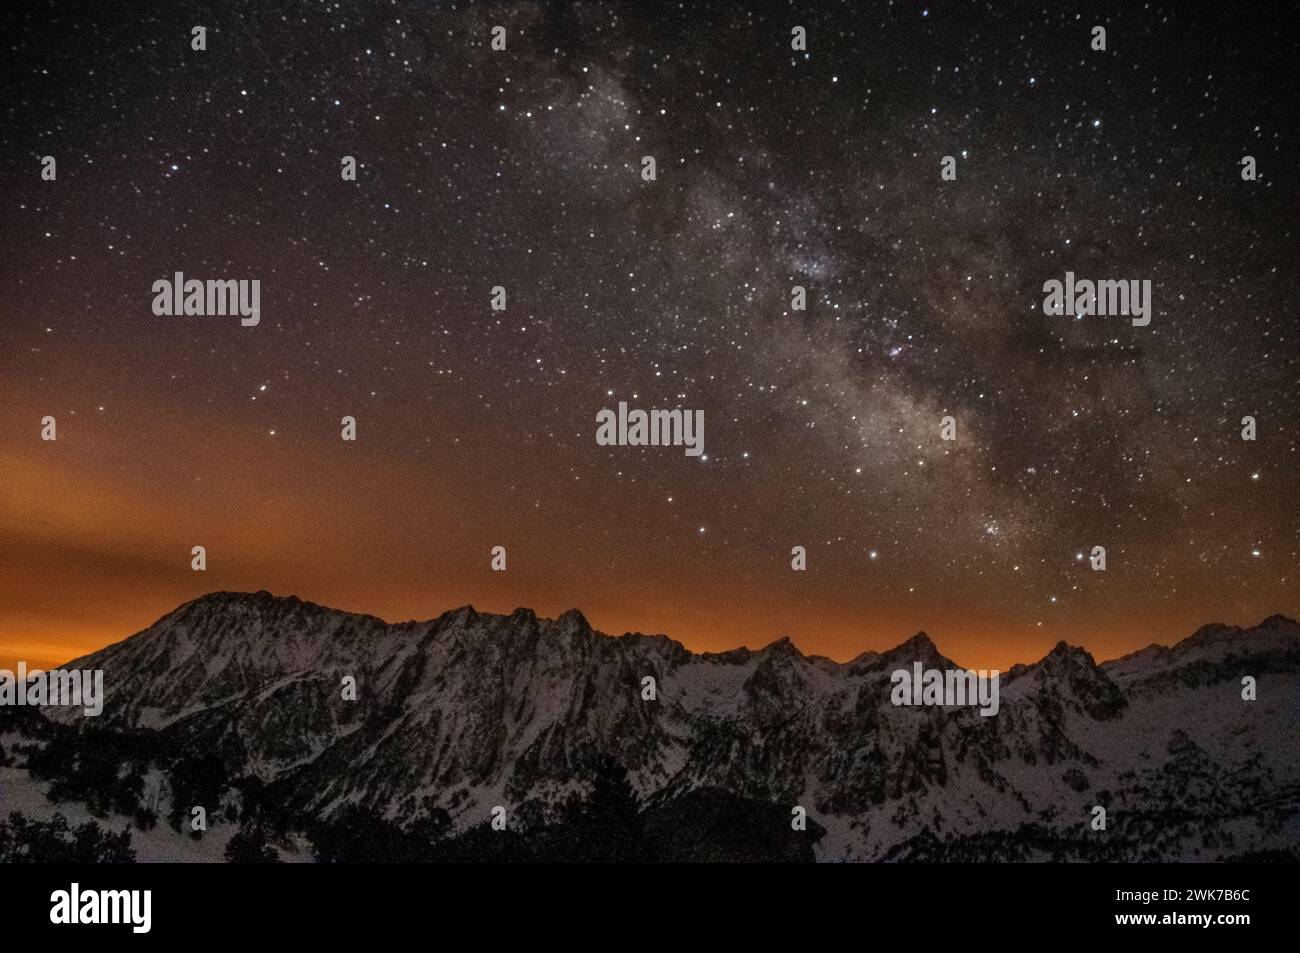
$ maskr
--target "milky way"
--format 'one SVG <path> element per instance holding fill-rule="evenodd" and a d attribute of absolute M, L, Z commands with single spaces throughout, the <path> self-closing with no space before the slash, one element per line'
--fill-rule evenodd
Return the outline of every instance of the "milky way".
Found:
<path fill-rule="evenodd" d="M 970 665 L 1034 659 L 1062 637 L 1107 658 L 1216 620 L 1246 624 L 1299 609 L 1298 385 L 1294 35 L 1276 11 L 1199 15 L 1174 2 L 1079 13 L 1060 5 L 870 3 L 839 5 L 452 5 L 411 3 L 305 5 L 39 5 L 6 13 L 1 393 L 4 397 L 0 641 L 48 660 L 117 638 L 208 589 L 268 589 L 395 618 L 430 616 L 456 604 L 556 613 L 575 605 L 606 631 L 662 630 L 700 650 L 763 644 L 787 632 L 803 650 L 847 658 L 927 629 L 946 653 Z M 596 445 L 596 414 L 619 403 L 704 410 L 707 452 Z M 261 320 L 152 314 L 150 286 L 173 275 L 261 280 Z M 1043 314 L 1043 283 L 1066 275 L 1151 281 L 1150 326 L 1115 317 Z M 210 552 L 206 575 L 190 571 L 191 545 Z M 359 421 L 355 445 L 338 439 L 343 414 Z M 506 573 L 489 569 L 491 546 L 510 551 Z M 39 440 L 43 415 L 59 419 L 58 441 Z M 795 545 L 808 548 L 807 572 L 790 569 Z M 193 25 L 207 25 L 207 50 L 191 49 Z M 1093 546 L 1106 547 L 1106 571 L 1089 568 Z M 341 179 L 342 157 L 356 157 L 356 182 Z M 57 180 L 40 178 L 45 155 L 58 159 Z M 807 51 L 791 49 L 792 27 L 806 28 Z M 494 286 L 509 294 L 504 312 L 488 306 Z M 807 310 L 791 309 L 793 286 L 807 289 Z M 1257 419 L 1257 440 L 1241 439 L 1243 416 Z M 1096 24 L 1107 28 L 1106 50 L 1090 48 Z"/>

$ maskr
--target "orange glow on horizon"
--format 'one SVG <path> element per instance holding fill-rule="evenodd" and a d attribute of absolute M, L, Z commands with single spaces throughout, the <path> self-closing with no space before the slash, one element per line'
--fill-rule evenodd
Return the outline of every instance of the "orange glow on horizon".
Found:
<path fill-rule="evenodd" d="M 804 653 L 845 661 L 867 650 L 886 651 L 924 629 L 946 657 L 964 666 L 1005 670 L 1016 662 L 1036 662 L 1060 639 L 1087 648 L 1099 662 L 1156 643 L 1173 644 L 1209 621 L 1251 626 L 1273 612 L 1294 613 L 1294 607 L 1250 608 L 1266 600 L 1200 594 L 1200 600 L 1144 610 L 1137 599 L 1148 594 L 1143 578 L 1111 573 L 1105 583 L 1130 586 L 1103 615 L 1089 611 L 1027 613 L 1002 609 L 980 579 L 934 578 L 886 591 L 876 579 L 883 562 L 851 570 L 819 549 L 808 573 L 793 573 L 782 551 L 759 565 L 692 537 L 693 520 L 682 519 L 684 543 L 670 547 L 639 539 L 631 528 L 591 519 L 587 506 L 603 512 L 616 492 L 602 486 L 537 506 L 519 492 L 520 479 L 482 468 L 493 447 L 492 436 L 465 437 L 459 458 L 440 458 L 432 469 L 411 464 L 402 446 L 379 443 L 364 458 L 332 443 L 322 452 L 302 427 L 284 427 L 275 438 L 215 411 L 197 416 L 165 403 L 149 414 L 62 412 L 57 443 L 32 439 L 43 409 L 22 394 L 4 394 L 15 407 L 0 445 L 0 526 L 0 666 L 62 663 L 143 629 L 180 604 L 211 591 L 269 591 L 394 621 L 428 619 L 464 604 L 503 614 L 523 605 L 548 618 L 577 607 L 595 627 L 615 636 L 629 630 L 665 634 L 697 652 L 760 647 L 787 634 Z M 498 540 L 509 544 L 509 572 L 490 572 L 487 550 Z M 190 546 L 206 545 L 210 570 L 190 571 Z M 897 563 L 909 560 L 906 547 L 886 555 Z M 157 448 L 145 461 L 135 455 L 140 445 Z"/>

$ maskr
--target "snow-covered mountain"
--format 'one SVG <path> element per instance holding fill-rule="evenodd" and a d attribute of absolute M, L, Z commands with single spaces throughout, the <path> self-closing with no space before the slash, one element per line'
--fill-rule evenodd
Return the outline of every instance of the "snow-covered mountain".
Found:
<path fill-rule="evenodd" d="M 785 818 L 799 805 L 824 833 L 816 843 L 817 859 L 1221 859 L 1296 848 L 1300 837 L 1300 624 L 1277 615 L 1248 630 L 1210 625 L 1172 648 L 1154 646 L 1099 666 L 1086 651 L 1061 643 L 1040 661 L 1002 674 L 998 715 L 981 718 L 976 708 L 897 707 L 890 701 L 890 674 L 920 661 L 928 668 L 955 668 L 923 633 L 886 653 L 865 653 L 847 664 L 804 655 L 786 638 L 760 649 L 696 655 L 665 636 L 601 635 L 575 610 L 548 621 L 523 608 L 507 616 L 460 608 L 431 621 L 396 624 L 263 593 L 214 593 L 182 606 L 127 640 L 65 666 L 105 671 L 106 703 L 99 719 L 48 708 L 49 716 L 91 732 L 107 728 L 144 730 L 172 749 L 218 753 L 233 774 L 259 777 L 302 816 L 330 817 L 352 802 L 399 821 L 433 802 L 448 811 L 459 829 L 482 824 L 496 804 L 518 817 L 539 817 L 573 791 L 583 792 L 600 757 L 621 762 L 645 806 L 671 804 L 708 789 L 778 806 Z M 1242 677 L 1256 679 L 1257 701 L 1242 700 Z M 1092 829 L 1096 806 L 1106 809 L 1106 830 Z M 343 697 L 348 676 L 356 679 L 356 701 Z M 654 678 L 655 699 L 645 699 L 645 677 Z"/>

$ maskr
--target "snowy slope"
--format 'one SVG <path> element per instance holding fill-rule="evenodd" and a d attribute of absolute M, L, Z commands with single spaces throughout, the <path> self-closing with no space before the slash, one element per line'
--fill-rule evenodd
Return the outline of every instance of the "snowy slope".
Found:
<path fill-rule="evenodd" d="M 928 667 L 953 667 L 922 634 L 886 653 L 867 653 L 845 664 L 804 656 L 785 638 L 759 650 L 696 655 L 664 636 L 604 636 L 574 610 L 548 621 L 523 608 L 506 617 L 460 608 L 427 622 L 393 624 L 266 593 L 215 593 L 182 606 L 139 634 L 67 666 L 105 669 L 106 708 L 95 725 L 158 731 L 171 744 L 219 752 L 235 769 L 275 784 L 303 816 L 326 816 L 355 801 L 400 820 L 428 795 L 463 827 L 483 822 L 493 805 L 553 804 L 583 786 L 597 757 L 609 754 L 626 766 L 642 798 L 653 804 L 705 787 L 777 805 L 803 805 L 827 832 L 816 848 L 821 860 L 932 857 L 942 844 L 989 858 L 1027 849 L 1032 856 L 1086 857 L 1091 850 L 1118 850 L 1127 858 L 1205 859 L 1296 845 L 1300 778 L 1300 625 L 1277 615 L 1251 630 L 1209 625 L 1173 648 L 1153 647 L 1099 666 L 1084 650 L 1060 644 L 1041 661 L 1003 673 L 999 715 L 982 719 L 974 709 L 894 707 L 889 674 L 918 660 Z M 1105 805 L 1110 819 L 1105 835 L 1088 827 L 1093 806 Z M 1258 678 L 1258 701 L 1241 700 L 1243 675 Z M 359 699 L 342 699 L 343 676 L 357 679 Z M 656 678 L 657 700 L 641 699 L 643 677 Z M 52 716 L 86 728 L 75 713 Z"/>

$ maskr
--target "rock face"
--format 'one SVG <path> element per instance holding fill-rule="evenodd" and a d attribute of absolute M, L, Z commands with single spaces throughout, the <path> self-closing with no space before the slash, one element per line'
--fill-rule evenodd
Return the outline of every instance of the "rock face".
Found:
<path fill-rule="evenodd" d="M 460 608 L 427 622 L 397 624 L 263 593 L 215 593 L 181 606 L 146 630 L 66 667 L 104 669 L 107 702 L 101 718 L 83 721 L 56 709 L 50 716 L 95 731 L 106 727 L 149 731 L 172 745 L 218 753 L 232 773 L 258 777 L 303 815 L 327 818 L 354 801 L 396 819 L 431 799 L 463 827 L 482 822 L 497 803 L 539 811 L 584 788 L 599 757 L 621 762 L 648 810 L 715 790 L 785 809 L 801 804 L 826 833 L 817 844 L 818 859 L 1216 859 L 1294 848 L 1300 837 L 1300 625 L 1278 615 L 1249 630 L 1209 625 L 1171 649 L 1154 646 L 1099 667 L 1087 652 L 1061 643 L 1040 661 L 1002 674 L 1000 712 L 986 719 L 974 708 L 894 707 L 889 674 L 920 660 L 927 667 L 953 667 L 923 633 L 887 653 L 867 653 L 846 664 L 803 655 L 785 638 L 759 650 L 696 655 L 665 636 L 604 636 L 575 610 L 548 621 L 523 608 L 506 617 Z M 1258 701 L 1242 701 L 1241 679 L 1257 680 Z M 1106 807 L 1107 831 L 1091 830 L 1093 807 Z M 357 701 L 343 700 L 344 677 L 356 679 Z M 657 700 L 642 700 L 644 677 L 655 678 Z"/>

